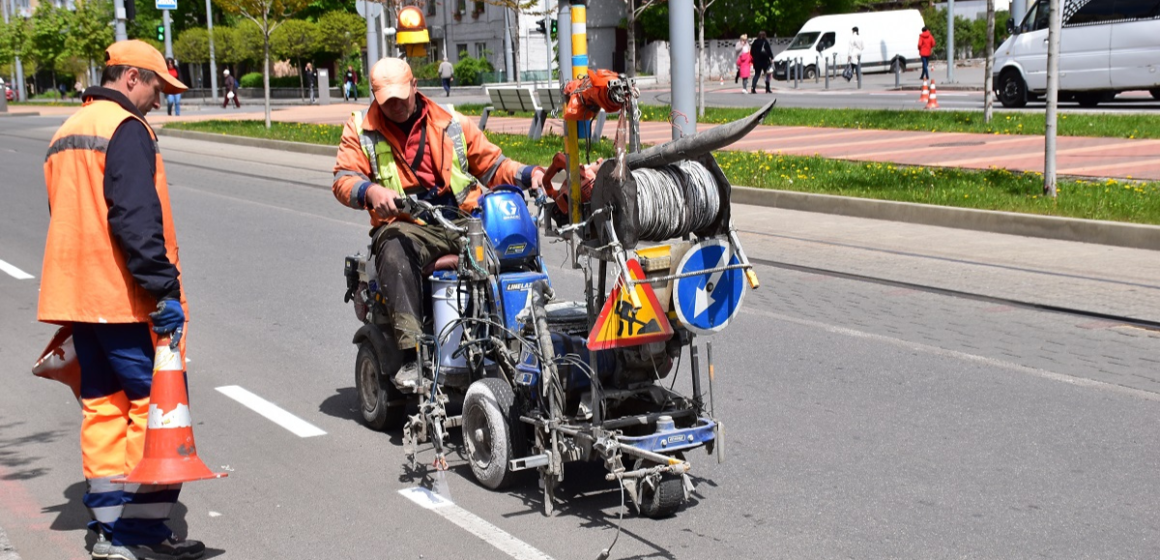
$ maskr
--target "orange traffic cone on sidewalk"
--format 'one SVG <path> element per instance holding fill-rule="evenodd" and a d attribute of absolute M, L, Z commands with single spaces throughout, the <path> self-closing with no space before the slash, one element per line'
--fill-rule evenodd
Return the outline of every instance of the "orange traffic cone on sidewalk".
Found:
<path fill-rule="evenodd" d="M 923 78 L 923 81 L 920 99 L 920 102 L 925 103 L 929 102 L 929 94 L 930 92 L 928 79 Z"/>
<path fill-rule="evenodd" d="M 938 109 L 939 107 L 937 100 L 937 88 L 935 83 L 932 79 L 930 83 L 930 88 L 929 99 L 925 109 L 929 110 Z"/>
<path fill-rule="evenodd" d="M 156 349 L 147 427 L 142 460 L 126 478 L 113 480 L 114 483 L 136 483 L 154 485 L 173 484 L 205 479 L 226 477 L 228 473 L 213 473 L 198 457 L 193 435 L 183 363 L 180 352 L 175 345 L 171 346 L 169 336 L 159 338 Z"/>

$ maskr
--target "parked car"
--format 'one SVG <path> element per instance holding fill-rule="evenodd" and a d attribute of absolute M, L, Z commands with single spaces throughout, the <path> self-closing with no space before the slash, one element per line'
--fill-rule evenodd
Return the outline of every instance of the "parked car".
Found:
<path fill-rule="evenodd" d="M 7 101 L 15 101 L 15 94 L 13 90 L 6 84 L 4 86 L 5 92 L 5 96 Z"/>
<path fill-rule="evenodd" d="M 1155 99 L 1160 97 L 1160 1 L 1091 0 L 1074 11 L 1064 10 L 1062 31 L 1060 36 L 1059 87 L 1061 98 L 1072 98 L 1082 106 L 1092 107 L 1127 90 L 1148 90 Z M 996 50 L 995 70 L 993 74 L 995 93 L 1005 107 L 1019 107 L 1046 93 L 1049 0 L 1039 0 L 1032 5 L 1021 23 L 1008 22 L 1008 31 L 1012 34 Z"/>
<path fill-rule="evenodd" d="M 802 58 L 803 78 L 812 79 L 837 57 L 837 65 L 840 69 L 846 66 L 852 28 L 858 27 L 863 46 L 861 61 L 863 72 L 890 71 L 893 64 L 898 64 L 900 71 L 905 71 L 907 64 L 919 61 L 917 42 L 924 24 L 921 13 L 914 9 L 830 15 L 814 17 L 806 22 L 787 48 L 774 57 L 773 74 L 775 79 L 784 80 L 789 78 L 788 68 L 791 60 Z"/>

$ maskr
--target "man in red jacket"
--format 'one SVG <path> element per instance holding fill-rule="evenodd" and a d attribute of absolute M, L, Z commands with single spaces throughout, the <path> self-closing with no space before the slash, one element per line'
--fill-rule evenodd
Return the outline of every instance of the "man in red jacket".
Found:
<path fill-rule="evenodd" d="M 929 79 L 929 59 L 936 44 L 935 40 L 928 28 L 924 26 L 920 35 L 918 43 L 918 48 L 922 61 L 923 67 L 920 79 Z"/>

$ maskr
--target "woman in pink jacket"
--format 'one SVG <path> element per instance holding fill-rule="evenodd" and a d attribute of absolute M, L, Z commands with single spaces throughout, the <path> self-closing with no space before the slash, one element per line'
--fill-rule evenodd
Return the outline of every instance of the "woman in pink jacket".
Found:
<path fill-rule="evenodd" d="M 749 93 L 748 82 L 752 72 L 753 60 L 749 49 L 742 49 L 741 53 L 738 55 L 737 62 L 739 74 L 743 87 L 742 93 Z"/>

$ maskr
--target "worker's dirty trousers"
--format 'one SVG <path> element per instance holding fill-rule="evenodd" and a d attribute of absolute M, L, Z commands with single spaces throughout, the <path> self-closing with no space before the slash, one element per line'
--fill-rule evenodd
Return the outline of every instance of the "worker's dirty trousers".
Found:
<path fill-rule="evenodd" d="M 459 234 L 437 225 L 420 225 L 408 222 L 397 221 L 379 226 L 372 233 L 379 289 L 385 300 L 385 305 L 391 315 L 397 343 L 400 350 L 415 349 L 422 330 L 424 305 L 423 298 L 423 268 L 445 255 L 459 253 Z"/>

